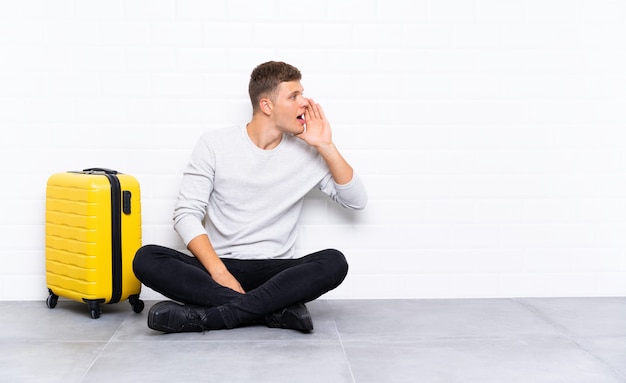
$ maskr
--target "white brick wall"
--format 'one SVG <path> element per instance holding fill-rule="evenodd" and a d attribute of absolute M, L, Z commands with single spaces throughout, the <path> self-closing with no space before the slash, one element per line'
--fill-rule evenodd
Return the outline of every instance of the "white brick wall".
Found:
<path fill-rule="evenodd" d="M 314 192 L 306 201 L 297 248 L 302 253 L 332 246 L 344 250 L 352 267 L 345 284 L 328 296 L 338 298 L 415 298 L 550 296 L 613 296 L 626 294 L 626 44 L 626 3 L 618 0 L 357 0 L 292 1 L 112 0 L 0 1 L 0 175 L 0 300 L 45 299 L 46 293 L 44 270 L 44 201 L 46 177 L 55 172 L 101 165 L 136 175 L 142 184 L 144 242 L 181 247 L 169 223 L 181 171 L 198 136 L 208 128 L 248 122 L 247 79 L 254 66 L 269 59 L 286 60 L 303 70 L 306 93 L 323 104 L 332 123 L 336 142 L 361 175 L 370 192 L 370 204 L 364 212 L 341 211 Z M 145 298 L 159 297 L 146 289 Z"/>

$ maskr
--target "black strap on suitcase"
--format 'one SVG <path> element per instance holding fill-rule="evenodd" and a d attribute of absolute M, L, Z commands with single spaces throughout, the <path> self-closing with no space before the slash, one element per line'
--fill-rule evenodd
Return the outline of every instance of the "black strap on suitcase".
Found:
<path fill-rule="evenodd" d="M 111 214 L 112 236 L 112 295 L 110 303 L 117 303 L 121 299 L 122 291 L 122 241 L 121 218 L 122 211 L 127 214 L 130 214 L 130 191 L 125 191 L 123 197 L 119 180 L 117 176 L 118 172 L 114 170 L 105 168 L 90 168 L 82 170 L 82 173 L 89 174 L 101 174 L 107 177 L 111 186 Z"/>

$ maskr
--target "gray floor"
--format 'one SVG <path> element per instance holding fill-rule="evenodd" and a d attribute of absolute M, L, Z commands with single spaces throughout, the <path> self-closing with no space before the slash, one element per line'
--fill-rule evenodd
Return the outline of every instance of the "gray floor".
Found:
<path fill-rule="evenodd" d="M 385 300 L 320 300 L 309 304 L 316 328 L 313 334 L 301 334 L 294 331 L 254 327 L 194 334 L 161 334 L 146 328 L 146 313 L 153 302 L 147 302 L 143 314 L 134 314 L 127 303 L 104 306 L 102 318 L 95 320 L 90 318 L 83 304 L 62 300 L 54 310 L 47 309 L 44 302 L 0 302 L 0 382 L 334 382 L 591 382 L 626 382 L 626 298 L 575 299 Z"/>

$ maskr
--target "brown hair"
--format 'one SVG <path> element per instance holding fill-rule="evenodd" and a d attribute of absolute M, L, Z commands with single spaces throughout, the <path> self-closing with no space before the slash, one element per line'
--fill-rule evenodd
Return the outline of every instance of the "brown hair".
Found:
<path fill-rule="evenodd" d="M 284 82 L 301 80 L 301 73 L 296 67 L 282 62 L 270 61 L 259 65 L 252 71 L 250 78 L 249 87 L 248 91 L 253 108 L 253 112 L 256 112 L 259 107 L 260 98 L 267 97 L 274 100 L 276 96 L 276 90 L 280 83 Z"/>

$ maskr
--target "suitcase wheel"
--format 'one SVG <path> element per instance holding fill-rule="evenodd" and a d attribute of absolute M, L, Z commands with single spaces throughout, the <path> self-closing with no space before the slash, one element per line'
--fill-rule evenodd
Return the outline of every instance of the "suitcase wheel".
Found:
<path fill-rule="evenodd" d="M 129 301 L 131 305 L 134 312 L 136 313 L 140 313 L 143 311 L 144 307 L 144 303 L 140 298 L 139 300 L 139 295 L 133 295 L 129 297 Z"/>
<path fill-rule="evenodd" d="M 88 308 L 92 319 L 97 319 L 101 316 L 101 312 L 100 305 L 98 301 L 87 301 Z"/>
<path fill-rule="evenodd" d="M 51 309 L 55 308 L 58 302 L 58 296 L 54 294 L 50 289 L 49 291 L 49 295 L 47 299 L 46 300 L 47 307 Z"/>

